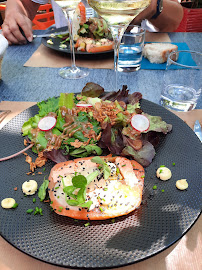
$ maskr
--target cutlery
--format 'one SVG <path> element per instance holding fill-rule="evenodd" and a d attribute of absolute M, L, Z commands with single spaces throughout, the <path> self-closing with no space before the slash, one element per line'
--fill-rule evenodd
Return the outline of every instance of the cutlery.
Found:
<path fill-rule="evenodd" d="M 199 120 L 197 120 L 195 121 L 194 130 L 195 134 L 197 135 L 201 142 L 202 142 L 202 130 L 201 126 L 199 122 Z"/>
<path fill-rule="evenodd" d="M 52 37 L 56 37 L 54 36 L 66 34 L 69 32 L 65 31 L 61 31 L 63 32 L 59 32 L 49 33 L 45 34 L 33 35 L 33 38 L 37 38 L 50 37 L 51 38 Z"/>
<path fill-rule="evenodd" d="M 4 120 L 7 115 L 12 111 L 8 110 L 0 110 L 0 123 Z"/>

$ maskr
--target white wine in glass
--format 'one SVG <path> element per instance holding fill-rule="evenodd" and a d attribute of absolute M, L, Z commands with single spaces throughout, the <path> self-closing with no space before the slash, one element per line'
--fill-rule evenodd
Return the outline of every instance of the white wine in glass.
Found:
<path fill-rule="evenodd" d="M 88 0 L 89 5 L 103 18 L 105 19 L 109 26 L 114 40 L 114 59 L 115 81 L 115 90 L 117 90 L 117 82 L 118 62 L 119 48 L 122 36 L 127 27 L 132 20 L 142 11 L 150 4 L 151 0 Z"/>
<path fill-rule="evenodd" d="M 80 1 L 81 0 L 56 0 L 55 2 L 60 6 L 64 14 L 66 19 L 67 19 L 69 32 L 70 41 L 71 59 L 71 67 L 65 67 L 60 69 L 59 71 L 59 75 L 64 78 L 67 79 L 76 79 L 83 78 L 89 75 L 89 72 L 84 71 L 76 67 L 75 60 L 74 41 L 72 31 L 72 26 L 73 16 L 76 9 Z"/>

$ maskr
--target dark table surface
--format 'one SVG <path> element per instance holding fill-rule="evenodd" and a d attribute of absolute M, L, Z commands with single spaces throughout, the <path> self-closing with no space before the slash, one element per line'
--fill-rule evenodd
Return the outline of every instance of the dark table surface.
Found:
<path fill-rule="evenodd" d="M 38 48 L 41 43 L 41 39 L 37 38 L 33 42 L 26 45 L 21 45 L 9 46 L 3 59 L 2 68 L 2 80 L 0 83 L 0 100 L 17 101 L 41 101 L 48 98 L 48 97 L 57 96 L 62 92 L 80 92 L 87 82 L 94 82 L 99 84 L 107 90 L 113 90 L 114 82 L 114 71 L 109 69 L 89 69 L 89 76 L 85 78 L 77 80 L 65 80 L 58 75 L 58 68 L 49 68 L 23 67 L 24 64 Z M 127 84 L 131 92 L 138 91 L 142 93 L 144 98 L 156 103 L 159 102 L 160 93 L 163 87 L 163 78 L 164 70 L 140 70 L 136 72 L 126 73 L 118 72 L 118 87 L 121 88 L 123 84 Z M 172 42 L 186 42 L 190 49 L 190 50 L 201 51 L 202 37 L 202 33 L 169 33 L 169 36 Z M 202 94 L 198 100 L 196 108 L 202 109 Z M 35 33 L 42 33 L 45 31 L 35 31 Z"/>

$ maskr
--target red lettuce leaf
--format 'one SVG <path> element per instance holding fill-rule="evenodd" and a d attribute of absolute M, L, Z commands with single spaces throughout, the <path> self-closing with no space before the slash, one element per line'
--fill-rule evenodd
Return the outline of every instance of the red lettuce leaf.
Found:
<path fill-rule="evenodd" d="M 64 162 L 68 160 L 69 160 L 69 155 L 65 155 L 65 150 L 61 149 L 54 149 L 50 151 L 44 151 L 43 153 L 44 157 L 45 157 L 51 160 L 56 163 Z"/>
<path fill-rule="evenodd" d="M 127 89 L 127 85 L 123 85 L 122 90 L 118 90 L 117 92 L 113 91 L 114 92 L 106 92 L 102 94 L 100 98 L 103 100 L 108 100 L 113 101 L 113 102 L 117 100 L 118 102 L 122 101 L 126 103 L 127 104 L 134 104 L 138 102 L 142 98 L 142 94 L 138 92 L 134 92 L 133 94 L 129 94 L 129 90 Z"/>
<path fill-rule="evenodd" d="M 149 166 L 153 159 L 155 155 L 155 150 L 153 146 L 150 142 L 145 142 L 144 140 L 143 145 L 143 147 L 138 151 L 134 150 L 131 146 L 127 146 L 123 149 L 122 154 L 124 156 L 130 156 L 143 166 L 145 167 Z"/>

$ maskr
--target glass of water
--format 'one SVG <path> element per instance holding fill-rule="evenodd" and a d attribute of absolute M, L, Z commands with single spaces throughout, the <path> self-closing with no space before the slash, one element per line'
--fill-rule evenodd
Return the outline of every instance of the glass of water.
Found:
<path fill-rule="evenodd" d="M 131 72 L 139 70 L 141 67 L 142 55 L 142 51 L 144 46 L 145 36 L 145 30 L 139 26 L 135 25 L 130 25 L 130 30 L 125 32 L 123 35 L 120 46 L 119 51 L 118 71 L 125 72 Z"/>
<path fill-rule="evenodd" d="M 188 111 L 193 110 L 196 106 L 198 98 L 201 94 L 202 86 L 202 53 L 193 51 L 177 51 L 169 54 L 167 61 L 166 70 L 164 76 L 164 87 L 161 93 L 160 104 L 168 109 L 179 111 Z"/>

